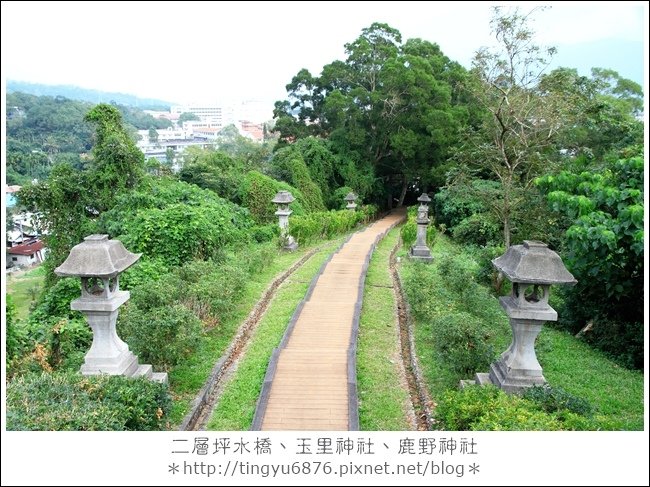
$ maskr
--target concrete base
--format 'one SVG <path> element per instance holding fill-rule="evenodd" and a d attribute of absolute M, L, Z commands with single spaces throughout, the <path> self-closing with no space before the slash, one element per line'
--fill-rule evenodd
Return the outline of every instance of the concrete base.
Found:
<path fill-rule="evenodd" d="M 501 359 L 491 365 L 489 376 L 489 381 L 501 389 L 508 393 L 523 393 L 526 389 L 536 385 L 544 385 L 546 381 L 542 374 L 541 369 L 535 370 L 509 369 L 504 360 Z"/>
<path fill-rule="evenodd" d="M 429 248 L 425 246 L 412 246 L 409 251 L 408 256 L 410 259 L 423 262 L 429 263 L 433 261 L 433 257 L 432 256 Z"/>
<path fill-rule="evenodd" d="M 298 244 L 292 236 L 288 237 L 286 242 L 283 247 L 283 250 L 288 251 L 294 251 L 298 248 Z"/>

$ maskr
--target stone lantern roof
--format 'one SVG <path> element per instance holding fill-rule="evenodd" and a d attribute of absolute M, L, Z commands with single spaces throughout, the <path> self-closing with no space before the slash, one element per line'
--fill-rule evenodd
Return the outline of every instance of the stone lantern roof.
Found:
<path fill-rule="evenodd" d="M 346 201 L 353 202 L 357 200 L 357 196 L 354 192 L 350 192 L 345 196 L 344 200 Z"/>
<path fill-rule="evenodd" d="M 94 234 L 85 238 L 83 242 L 73 247 L 68 257 L 63 264 L 56 268 L 54 272 L 59 276 L 70 277 L 88 277 L 113 278 L 131 266 L 140 258 L 141 254 L 135 254 L 128 251 L 119 240 L 109 240 L 107 235 Z"/>
<path fill-rule="evenodd" d="M 277 193 L 272 201 L 272 203 L 279 204 L 288 204 L 294 201 L 295 199 L 290 192 L 285 190 L 282 190 Z"/>
<path fill-rule="evenodd" d="M 422 204 L 428 204 L 431 200 L 427 193 L 422 193 L 422 195 L 416 200 L 418 201 Z"/>
<path fill-rule="evenodd" d="M 567 270 L 558 254 L 548 248 L 544 242 L 526 240 L 522 245 L 511 246 L 504 255 L 494 259 L 492 263 L 496 269 L 506 275 L 509 280 L 516 283 L 545 285 L 562 284 L 572 285 L 577 282 L 573 275 Z"/>

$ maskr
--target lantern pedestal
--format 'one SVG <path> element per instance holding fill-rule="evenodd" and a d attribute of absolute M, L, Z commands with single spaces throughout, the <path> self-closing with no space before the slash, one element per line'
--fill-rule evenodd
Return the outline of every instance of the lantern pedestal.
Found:
<path fill-rule="evenodd" d="M 416 221 L 417 225 L 416 241 L 415 245 L 410 248 L 408 255 L 410 259 L 423 262 L 429 263 L 433 261 L 433 258 L 427 244 L 427 228 L 430 221 L 428 214 L 428 204 L 431 200 L 425 192 L 418 199 L 420 205 Z"/>
<path fill-rule="evenodd" d="M 431 254 L 430 250 L 426 244 L 426 236 L 428 220 L 423 224 L 418 221 L 417 231 L 416 244 L 410 248 L 408 255 L 413 260 L 415 260 L 429 263 L 433 261 L 433 258 Z"/>

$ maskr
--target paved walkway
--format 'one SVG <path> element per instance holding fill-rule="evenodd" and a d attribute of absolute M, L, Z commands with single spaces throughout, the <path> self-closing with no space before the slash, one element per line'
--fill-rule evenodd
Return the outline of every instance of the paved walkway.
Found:
<path fill-rule="evenodd" d="M 391 228 L 405 218 L 405 211 L 397 210 L 352 236 L 324 267 L 293 317 L 283 341 L 272 357 L 254 419 L 253 429 L 271 430 L 358 430 L 358 411 L 356 387 L 356 341 L 366 270 L 375 243 Z"/>

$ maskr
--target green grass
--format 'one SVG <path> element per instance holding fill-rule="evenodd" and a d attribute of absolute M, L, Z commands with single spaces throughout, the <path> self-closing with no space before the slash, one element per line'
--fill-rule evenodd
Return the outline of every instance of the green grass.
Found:
<path fill-rule="evenodd" d="M 408 392 L 400 379 L 398 364 L 401 360 L 398 339 L 396 305 L 389 269 L 390 252 L 396 244 L 399 236 L 400 228 L 392 230 L 378 245 L 372 257 L 365 283 L 363 306 L 360 321 L 357 355 L 357 374 L 359 405 L 360 430 L 407 430 L 411 428 L 407 418 L 407 410 L 409 402 Z"/>
<path fill-rule="evenodd" d="M 207 425 L 207 430 L 248 430 L 252 422 L 257 401 L 272 352 L 279 344 L 290 319 L 296 307 L 304 297 L 311 281 L 329 255 L 341 245 L 343 239 L 338 239 L 325 246 L 281 286 L 251 338 L 251 342 L 234 375 L 226 385 L 218 403 Z"/>
<path fill-rule="evenodd" d="M 278 255 L 273 260 L 263 271 L 250 277 L 244 294 L 237 304 L 237 308 L 233 314 L 218 327 L 209 331 L 204 338 L 200 348 L 187 360 L 175 367 L 169 374 L 170 387 L 174 399 L 174 403 L 170 415 L 170 422 L 172 426 L 180 424 L 182 420 L 189 410 L 190 404 L 207 379 L 214 365 L 224 352 L 233 338 L 239 326 L 248 315 L 273 279 L 291 266 L 317 245 L 300 248 L 295 252 L 290 253 L 278 251 Z M 340 244 L 341 239 L 334 240 Z"/>
<path fill-rule="evenodd" d="M 11 274 L 7 276 L 7 281 L 6 292 L 13 297 L 16 308 L 16 319 L 24 319 L 28 317 L 30 309 L 30 305 L 35 301 L 32 298 L 32 290 L 36 290 L 33 296 L 37 298 L 41 291 L 45 273 L 45 269 L 40 266 L 25 272 L 20 272 L 16 275 Z"/>
<path fill-rule="evenodd" d="M 537 356 L 549 384 L 559 387 L 574 395 L 587 399 L 597 409 L 591 424 L 594 429 L 623 430 L 643 430 L 643 389 L 644 377 L 642 372 L 624 369 L 584 342 L 563 331 L 558 330 L 546 325 L 537 339 L 536 348 Z M 420 275 L 425 289 L 406 289 L 410 299 L 421 299 L 420 308 L 425 316 L 415 316 L 415 332 L 416 350 L 424 377 L 434 401 L 447 390 L 457 388 L 459 376 L 435 353 L 435 337 L 431 321 L 450 312 L 463 311 L 478 314 L 489 323 L 493 333 L 494 350 L 498 355 L 509 346 L 512 336 L 507 317 L 495 297 L 483 296 L 470 305 L 461 303 L 444 284 L 436 269 L 436 262 L 444 253 L 463 254 L 463 249 L 455 245 L 443 236 L 439 236 L 433 249 L 434 263 L 429 269 L 416 268 L 419 264 L 406 261 L 399 268 L 406 284 L 416 274 Z"/>

